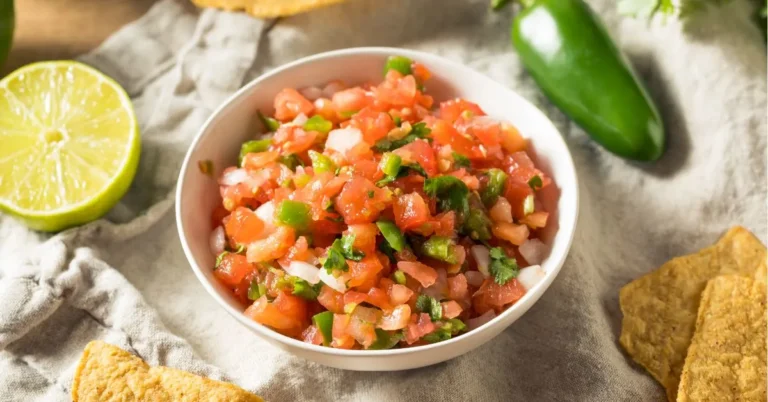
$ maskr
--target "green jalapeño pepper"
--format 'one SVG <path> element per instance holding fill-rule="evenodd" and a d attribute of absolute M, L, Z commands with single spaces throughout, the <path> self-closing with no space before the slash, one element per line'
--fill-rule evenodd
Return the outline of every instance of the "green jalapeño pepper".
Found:
<path fill-rule="evenodd" d="M 642 161 L 651 161 L 659 159 L 664 152 L 665 138 L 662 120 L 655 105 L 625 57 L 613 42 L 599 18 L 583 0 L 526 0 L 521 2 L 524 8 L 515 18 L 511 32 L 512 41 L 526 69 L 553 103 L 590 134 L 593 139 L 615 154 L 630 159 Z"/>
<path fill-rule="evenodd" d="M 13 36 L 15 22 L 14 15 L 14 0 L 0 0 L 0 66 L 1 68 L 9 52 Z"/>

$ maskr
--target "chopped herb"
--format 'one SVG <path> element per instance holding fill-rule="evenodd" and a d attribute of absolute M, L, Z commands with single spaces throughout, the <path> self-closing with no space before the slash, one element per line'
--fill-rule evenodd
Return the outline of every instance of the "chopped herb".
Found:
<path fill-rule="evenodd" d="M 393 273 L 393 276 L 394 280 L 397 284 L 404 285 L 405 285 L 407 279 L 404 272 L 399 270 L 398 270 Z"/>
<path fill-rule="evenodd" d="M 395 70 L 404 75 L 408 75 L 412 73 L 411 65 L 413 63 L 411 59 L 403 56 L 393 56 L 388 56 L 384 69 L 384 75 L 386 75 L 389 70 Z"/>
<path fill-rule="evenodd" d="M 334 162 L 327 156 L 319 152 L 313 150 L 309 150 L 308 154 L 311 160 L 313 169 L 315 173 L 329 172 L 333 172 L 336 170 L 336 166 Z"/>
<path fill-rule="evenodd" d="M 317 131 L 321 133 L 326 134 L 331 130 L 333 126 L 332 122 L 325 119 L 319 115 L 315 115 L 307 120 L 303 126 L 304 130 L 311 131 Z"/>
<path fill-rule="evenodd" d="M 364 253 L 358 250 L 353 247 L 356 235 L 344 235 L 341 239 L 342 254 L 346 259 L 355 261 L 359 261 L 366 257 Z M 333 242 L 336 244 L 336 241 Z"/>
<path fill-rule="evenodd" d="M 416 303 L 416 309 L 421 312 L 429 314 L 432 321 L 439 321 L 442 317 L 442 307 L 437 299 L 423 294 L 418 296 Z"/>
<path fill-rule="evenodd" d="M 247 295 L 248 299 L 253 300 L 257 300 L 262 296 L 266 295 L 266 287 L 264 283 L 259 283 L 255 277 L 251 282 Z"/>
<path fill-rule="evenodd" d="M 428 257 L 449 263 L 449 264 L 453 264 L 457 263 L 455 252 L 456 243 L 451 238 L 443 236 L 430 236 L 422 245 L 421 250 L 422 254 Z"/>
<path fill-rule="evenodd" d="M 307 300 L 316 300 L 320 290 L 322 286 L 322 282 L 318 282 L 316 285 L 312 285 L 305 280 L 298 278 L 294 277 L 293 284 L 293 289 L 292 294 L 296 295 L 303 298 Z"/>
<path fill-rule="evenodd" d="M 323 209 L 326 211 L 331 212 L 335 210 L 334 206 L 334 202 L 333 199 L 328 199 L 324 202 L 323 207 Z"/>
<path fill-rule="evenodd" d="M 329 346 L 332 340 L 332 335 L 333 313 L 330 311 L 324 311 L 313 316 L 312 319 L 313 322 L 320 332 L 323 338 L 323 343 L 325 346 Z"/>
<path fill-rule="evenodd" d="M 472 239 L 478 241 L 488 241 L 491 237 L 491 222 L 487 215 L 480 207 L 476 209 L 471 209 L 464 220 L 462 231 Z"/>
<path fill-rule="evenodd" d="M 535 203 L 533 195 L 529 195 L 524 199 L 523 208 L 524 215 L 528 215 L 534 212 L 535 208 Z"/>
<path fill-rule="evenodd" d="M 424 139 L 428 141 L 432 141 L 428 136 L 431 132 L 424 122 L 413 124 L 410 132 L 402 138 L 397 140 L 384 139 L 380 140 L 374 145 L 373 150 L 377 152 L 383 152 L 395 150 L 408 144 L 418 139 Z"/>
<path fill-rule="evenodd" d="M 198 167 L 201 173 L 202 173 L 210 177 L 213 177 L 214 170 L 214 166 L 212 161 L 210 160 L 199 160 L 198 163 Z"/>
<path fill-rule="evenodd" d="M 510 280 L 518 276 L 519 270 L 516 260 L 507 256 L 501 247 L 495 247 L 490 250 L 491 264 L 490 262 L 489 271 L 493 276 L 496 283 L 500 285 L 504 285 Z"/>
<path fill-rule="evenodd" d="M 399 173 L 402 161 L 401 157 L 393 153 L 388 152 L 383 155 L 381 160 L 379 166 L 382 172 L 386 175 L 392 177 L 396 177 Z"/>
<path fill-rule="evenodd" d="M 327 255 L 323 264 L 323 268 L 330 274 L 333 270 L 344 271 L 348 271 L 348 265 L 344 257 L 340 239 L 336 239 L 333 243 L 331 247 L 327 251 Z"/>
<path fill-rule="evenodd" d="M 452 319 L 436 323 L 437 329 L 431 333 L 424 336 L 422 339 L 427 342 L 432 343 L 448 340 L 453 336 L 464 330 L 466 326 L 461 320 L 455 319 Z"/>
<path fill-rule="evenodd" d="M 465 183 L 453 176 L 446 175 L 433 178 L 428 178 L 424 184 L 424 190 L 427 195 L 431 197 L 436 197 L 438 202 L 438 209 L 441 211 L 454 210 L 461 219 L 469 212 L 469 190 Z"/>
<path fill-rule="evenodd" d="M 468 168 L 472 165 L 471 164 L 470 160 L 465 156 L 457 153 L 456 152 L 452 152 L 452 156 L 454 160 L 454 163 L 456 167 L 463 167 Z"/>
<path fill-rule="evenodd" d="M 369 190 L 367 193 L 368 198 L 374 198 L 375 194 L 376 193 L 372 190 Z"/>
<path fill-rule="evenodd" d="M 386 241 L 394 250 L 398 251 L 402 251 L 405 246 L 405 239 L 402 233 L 395 223 L 387 220 L 381 220 L 376 222 L 376 224 Z"/>
<path fill-rule="evenodd" d="M 368 347 L 369 350 L 381 350 L 390 349 L 396 346 L 403 338 L 402 333 L 398 332 L 390 333 L 382 329 L 376 328 L 375 331 L 377 337 L 375 342 Z"/>
<path fill-rule="evenodd" d="M 295 154 L 290 154 L 288 155 L 282 155 L 278 158 L 278 162 L 283 164 L 293 171 L 295 171 L 297 166 L 304 166 L 304 162 Z"/>
<path fill-rule="evenodd" d="M 267 151 L 271 143 L 271 139 L 265 139 L 261 140 L 253 140 L 245 142 L 241 145 L 238 161 L 238 166 L 242 167 L 245 156 L 249 153 L 254 153 L 263 152 Z"/>
<path fill-rule="evenodd" d="M 488 181 L 485 187 L 480 191 L 480 196 L 483 203 L 486 207 L 490 207 L 495 204 L 499 196 L 503 193 L 505 184 L 507 179 L 507 174 L 500 169 L 492 168 L 486 174 L 488 177 Z"/>
<path fill-rule="evenodd" d="M 309 205 L 302 202 L 290 200 L 283 200 L 277 208 L 276 217 L 278 222 L 285 225 L 290 226 L 298 230 L 305 230 L 308 226 L 311 219 L 310 215 L 311 209 Z"/>
<path fill-rule="evenodd" d="M 216 257 L 214 269 L 218 268 L 222 262 L 224 258 L 227 254 L 231 254 L 227 251 L 223 251 Z"/>
<path fill-rule="evenodd" d="M 395 251 L 387 240 L 383 242 L 379 242 L 378 247 L 379 251 L 380 251 L 386 255 L 390 261 L 391 262 L 396 262 Z"/>
<path fill-rule="evenodd" d="M 529 179 L 528 184 L 533 190 L 537 190 L 539 189 L 543 186 L 543 182 L 540 176 L 539 175 L 535 175 Z"/>
<path fill-rule="evenodd" d="M 400 127 L 402 123 L 402 120 L 400 116 L 395 116 L 391 118 L 393 118 L 393 121 L 396 126 L 396 127 Z"/>
<path fill-rule="evenodd" d="M 261 113 L 261 111 L 257 111 L 257 114 L 262 123 L 267 131 L 272 132 L 277 131 L 280 126 L 280 122 L 272 117 L 268 117 Z"/>
<path fill-rule="evenodd" d="M 235 249 L 235 253 L 240 254 L 242 254 L 245 250 L 245 245 L 243 244 L 238 244 L 238 246 L 236 250 Z"/>

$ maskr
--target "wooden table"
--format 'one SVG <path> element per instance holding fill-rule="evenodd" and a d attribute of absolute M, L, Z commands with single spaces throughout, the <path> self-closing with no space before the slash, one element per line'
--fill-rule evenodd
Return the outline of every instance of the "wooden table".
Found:
<path fill-rule="evenodd" d="M 127 23 L 139 18 L 157 0 L 16 0 L 16 28 L 13 46 L 7 64 L 3 67 L 3 71 L 10 71 L 20 66 L 34 61 L 72 58 L 94 48 L 112 33 Z"/>

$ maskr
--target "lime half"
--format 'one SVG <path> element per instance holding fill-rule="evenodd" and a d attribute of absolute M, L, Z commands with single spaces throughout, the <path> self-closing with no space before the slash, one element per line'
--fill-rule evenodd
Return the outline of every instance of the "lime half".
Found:
<path fill-rule="evenodd" d="M 47 231 L 55 231 L 92 221 L 104 215 L 126 192 L 136 172 L 140 151 L 140 140 L 138 126 L 128 95 L 116 82 L 93 68 L 73 61 L 54 61 L 37 63 L 22 67 L 0 81 L 0 209 L 20 218 L 31 228 Z"/>

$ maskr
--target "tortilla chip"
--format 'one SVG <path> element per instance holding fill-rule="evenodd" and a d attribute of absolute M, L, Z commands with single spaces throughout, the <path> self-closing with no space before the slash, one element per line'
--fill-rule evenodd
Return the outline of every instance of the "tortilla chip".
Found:
<path fill-rule="evenodd" d="M 766 402 L 766 291 L 765 284 L 742 276 L 733 275 L 720 277 L 710 280 L 702 296 L 694 335 L 685 361 L 678 393 L 677 402 L 703 401 L 725 401 Z"/>
<path fill-rule="evenodd" d="M 183 371 L 165 367 L 150 367 L 141 359 L 119 348 L 101 341 L 92 341 L 86 347 L 75 373 L 72 389 L 72 402 L 147 401 L 177 401 L 182 402 L 205 401 L 238 402 L 263 402 L 262 399 L 234 385 L 194 375 Z"/>
<path fill-rule="evenodd" d="M 750 276 L 765 270 L 766 250 L 759 240 L 743 227 L 733 227 L 716 244 L 691 255 L 676 258 L 666 263 L 656 270 L 624 286 L 620 292 L 620 305 L 623 315 L 620 343 L 634 360 L 652 374 L 666 388 L 669 401 L 675 401 L 680 376 L 690 342 L 694 332 L 701 293 L 710 279 L 723 274 L 735 274 Z"/>
<path fill-rule="evenodd" d="M 191 0 L 194 4 L 200 7 L 209 7 L 218 8 L 230 11 L 245 11 L 249 14 L 259 18 L 272 18 L 289 16 L 345 1 L 346 0 Z"/>

